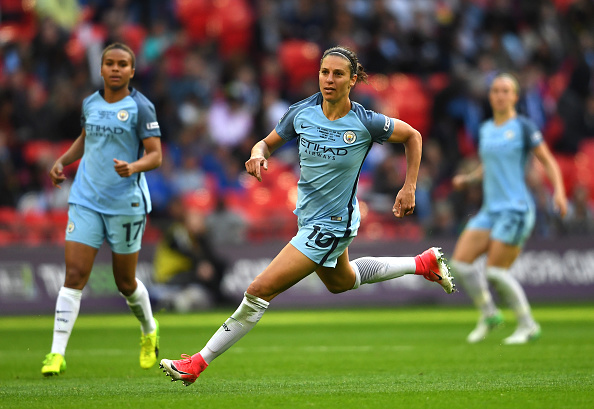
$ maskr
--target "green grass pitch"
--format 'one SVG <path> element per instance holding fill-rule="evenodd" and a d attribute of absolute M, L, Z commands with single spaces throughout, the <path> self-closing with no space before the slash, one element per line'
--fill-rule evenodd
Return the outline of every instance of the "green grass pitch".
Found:
<path fill-rule="evenodd" d="M 53 317 L 0 317 L 0 408 L 232 408 L 330 408 L 335 409 L 360 408 L 498 408 L 594 408 L 594 306 L 535 306 L 534 312 L 543 329 L 543 337 L 531 345 L 503 346 L 500 341 L 512 332 L 515 324 L 509 310 L 505 314 L 508 324 L 479 345 L 468 345 L 464 341 L 478 314 L 469 308 L 446 308 L 440 307 L 342 310 L 268 311 L 255 329 L 231 349 L 212 363 L 193 386 L 185 387 L 179 382 L 171 383 L 158 367 L 143 371 L 138 365 L 139 329 L 133 315 L 81 315 L 74 329 L 66 356 L 68 369 L 61 377 L 43 378 L 40 373 L 41 362 L 50 348 Z M 178 358 L 181 353 L 194 353 L 202 347 L 231 311 L 217 311 L 184 315 L 157 314 L 161 324 L 161 357 Z"/>

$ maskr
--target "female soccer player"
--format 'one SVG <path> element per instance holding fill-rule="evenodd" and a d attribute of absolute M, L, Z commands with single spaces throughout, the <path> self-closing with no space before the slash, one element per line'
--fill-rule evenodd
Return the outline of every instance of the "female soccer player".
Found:
<path fill-rule="evenodd" d="M 562 217 L 567 212 L 567 199 L 559 167 L 543 140 L 541 134 L 530 120 L 517 114 L 515 107 L 518 99 L 519 87 L 514 77 L 504 72 L 493 80 L 489 94 L 493 117 L 481 126 L 479 137 L 479 153 L 482 165 L 470 174 L 454 176 L 453 184 L 459 190 L 471 183 L 482 180 L 483 192 L 483 204 L 481 210 L 468 223 L 458 241 L 453 254 L 452 267 L 461 280 L 468 294 L 482 313 L 476 327 L 467 337 L 468 342 L 475 343 L 484 339 L 490 330 L 500 325 L 504 319 L 492 300 L 488 287 L 489 281 L 517 315 L 518 326 L 514 333 L 504 340 L 504 344 L 522 344 L 539 337 L 542 330 L 532 316 L 526 296 L 518 281 L 508 272 L 533 228 L 535 219 L 534 204 L 525 181 L 525 169 L 530 150 L 542 164 L 554 187 L 554 204 Z M 475 269 L 472 264 L 483 253 L 487 253 L 486 274 Z"/>
<path fill-rule="evenodd" d="M 365 81 L 367 77 L 354 52 L 343 47 L 334 47 L 325 51 L 321 60 L 319 74 L 320 92 L 291 106 L 274 130 L 264 139 L 256 143 L 246 164 L 248 173 L 262 181 L 261 169 L 268 170 L 268 157 L 288 140 L 298 139 L 301 172 L 298 188 L 298 198 L 295 212 L 298 218 L 298 233 L 261 274 L 250 284 L 238 309 L 219 329 L 200 352 L 180 360 L 162 359 L 160 365 L 173 381 L 182 380 L 186 386 L 194 382 L 199 375 L 212 361 L 235 343 L 259 321 L 273 298 L 315 271 L 330 292 L 338 293 L 357 288 L 362 284 L 383 281 L 409 274 L 417 274 L 440 284 L 448 294 L 454 291 L 454 286 L 440 249 L 434 247 L 415 257 L 365 257 L 349 262 L 348 247 L 357 233 L 360 217 L 356 193 L 358 179 L 362 164 L 373 143 L 403 143 L 406 151 L 407 171 L 404 187 L 397 193 L 393 209 L 394 216 L 399 217 L 412 214 L 415 206 L 415 192 L 422 147 L 420 134 L 408 124 L 365 109 L 349 99 L 350 90 L 360 81 Z"/>
<path fill-rule="evenodd" d="M 64 285 L 60 290 L 57 298 L 52 348 L 43 363 L 42 374 L 46 376 L 56 375 L 66 370 L 65 353 L 67 343 L 79 311 L 82 291 L 89 278 L 96 254 L 106 238 L 112 250 L 113 273 L 117 287 L 142 326 L 140 364 L 142 368 L 151 368 L 157 361 L 159 337 L 158 323 L 153 317 L 147 289 L 135 276 L 136 267 L 147 215 L 152 209 L 144 172 L 160 167 L 162 158 L 160 131 L 153 104 L 143 95 L 128 85 L 135 72 L 135 55 L 128 46 L 115 42 L 104 49 L 100 66 L 105 88 L 87 97 L 82 104 L 82 133 L 56 162 L 49 173 L 52 181 L 57 188 L 66 179 L 62 168 L 81 159 L 69 196 L 69 219 L 66 231 L 65 256 L 66 272 Z"/>

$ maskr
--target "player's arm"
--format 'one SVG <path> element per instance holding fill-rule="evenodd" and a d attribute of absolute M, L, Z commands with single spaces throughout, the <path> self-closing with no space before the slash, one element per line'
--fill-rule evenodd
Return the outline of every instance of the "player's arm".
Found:
<path fill-rule="evenodd" d="M 142 140 L 145 152 L 141 158 L 134 162 L 130 163 L 113 158 L 114 166 L 117 173 L 122 177 L 128 177 L 135 173 L 145 172 L 159 167 L 162 162 L 162 153 L 160 137 L 148 137 Z"/>
<path fill-rule="evenodd" d="M 466 187 L 471 184 L 481 182 L 483 178 L 483 168 L 481 163 L 477 168 L 471 172 L 467 174 L 461 175 L 456 175 L 452 180 L 452 184 L 455 190 L 460 190 Z"/>
<path fill-rule="evenodd" d="M 59 157 L 52 167 L 49 173 L 52 183 L 56 187 L 61 188 L 59 185 L 67 179 L 63 172 L 63 168 L 73 163 L 78 160 L 83 156 L 86 133 L 85 129 L 83 128 L 82 132 L 65 153 Z"/>
<path fill-rule="evenodd" d="M 249 160 L 245 162 L 246 169 L 249 174 L 257 178 L 258 181 L 262 182 L 261 171 L 262 166 L 266 171 L 268 168 L 268 159 L 274 151 L 287 142 L 279 136 L 275 129 L 268 136 L 258 142 L 253 146 Z"/>
<path fill-rule="evenodd" d="M 567 200 L 566 193 L 562 176 L 560 169 L 556 160 L 545 143 L 541 143 L 532 150 L 535 156 L 543 166 L 550 181 L 553 183 L 554 193 L 553 199 L 556 210 L 558 210 L 561 217 L 564 217 L 567 212 Z"/>
<path fill-rule="evenodd" d="M 393 212 L 395 216 L 400 218 L 413 213 L 415 206 L 415 197 L 416 187 L 422 152 L 422 139 L 420 133 L 407 123 L 397 119 L 393 119 L 394 123 L 394 129 L 387 141 L 391 143 L 400 143 L 404 144 L 407 163 L 406 178 L 402 188 L 398 193 L 393 208 Z"/>

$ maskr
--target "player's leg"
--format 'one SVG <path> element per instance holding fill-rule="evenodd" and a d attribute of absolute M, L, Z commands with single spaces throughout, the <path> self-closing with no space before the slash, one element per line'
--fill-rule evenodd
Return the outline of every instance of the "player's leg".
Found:
<path fill-rule="evenodd" d="M 509 273 L 509 269 L 521 251 L 521 247 L 509 245 L 498 241 L 493 241 L 490 247 L 487 262 L 486 272 L 488 280 L 494 287 L 503 300 L 508 304 L 516 316 L 518 324 L 514 333 L 509 337 L 504 340 L 504 344 L 521 344 L 540 337 L 540 327 L 533 318 L 528 300 L 522 287 L 515 277 Z"/>
<path fill-rule="evenodd" d="M 534 320 L 525 292 L 516 278 L 509 273 L 509 269 L 520 253 L 523 245 L 531 233 L 534 225 L 534 212 L 506 212 L 501 214 L 493 227 L 491 244 L 488 252 L 486 273 L 489 281 L 514 312 L 518 323 L 516 330 L 512 335 L 503 341 L 507 344 L 525 343 L 539 337 L 541 332 L 540 327 Z"/>
<path fill-rule="evenodd" d="M 480 256 L 488 251 L 490 240 L 490 234 L 493 223 L 492 217 L 487 212 L 481 211 L 471 219 L 457 241 L 453 254 L 451 264 L 454 274 L 460 281 L 467 294 L 474 304 L 480 310 L 480 316 L 476 326 L 467 337 L 467 341 L 471 343 L 482 341 L 490 331 L 502 324 L 503 317 L 496 307 L 488 287 L 488 283 L 484 271 L 476 268 L 473 263 Z"/>
<path fill-rule="evenodd" d="M 157 361 L 159 345 L 159 333 L 158 322 L 154 319 L 148 291 L 144 284 L 136 276 L 136 271 L 142 236 L 146 219 L 145 215 L 125 216 L 113 216 L 103 215 L 107 231 L 107 239 L 112 251 L 112 260 L 113 272 L 116 285 L 121 294 L 126 300 L 128 306 L 139 322 L 141 327 L 141 339 L 140 366 L 145 369 L 152 367 Z"/>
<path fill-rule="evenodd" d="M 97 252 L 103 241 L 103 228 L 100 220 L 97 215 L 88 209 L 71 204 L 69 211 L 69 220 L 66 233 L 65 252 L 65 282 L 59 291 L 56 303 L 52 346 L 43 363 L 42 372 L 44 376 L 58 375 L 66 369 L 65 353 L 70 336 L 79 313 L 82 294 L 83 289 L 88 281 Z"/>
<path fill-rule="evenodd" d="M 447 265 L 439 248 L 431 248 L 419 255 L 412 257 L 364 257 L 349 261 L 348 248 L 337 258 L 335 267 L 323 266 L 317 267 L 316 272 L 329 291 L 333 293 L 338 293 L 358 288 L 362 284 L 375 283 L 401 277 L 407 274 L 413 274 L 422 275 L 430 281 L 437 282 L 449 293 L 453 292 L 455 287 Z"/>
<path fill-rule="evenodd" d="M 251 330 L 259 321 L 273 298 L 300 281 L 314 271 L 316 264 L 293 246 L 289 243 L 261 274 L 257 276 L 248 288 L 241 303 L 235 312 L 222 325 L 211 338 L 200 352 L 191 356 L 181 355 L 185 359 L 177 360 L 162 359 L 160 366 L 173 381 L 180 380 L 187 386 L 195 381 L 202 371 L 216 358 L 232 346 Z"/>

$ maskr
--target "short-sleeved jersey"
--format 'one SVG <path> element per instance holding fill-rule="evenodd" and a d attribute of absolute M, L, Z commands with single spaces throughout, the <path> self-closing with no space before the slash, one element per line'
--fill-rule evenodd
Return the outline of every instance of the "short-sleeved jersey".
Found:
<path fill-rule="evenodd" d="M 323 100 L 320 92 L 291 106 L 275 128 L 280 137 L 288 141 L 297 138 L 301 172 L 298 184 L 298 195 L 295 213 L 298 217 L 299 226 L 314 222 L 322 223 L 345 230 L 345 236 L 356 233 L 360 222 L 360 214 L 356 195 L 359 176 L 363 162 L 372 146 L 373 142 L 382 143 L 390 137 L 394 128 L 394 121 L 384 115 L 365 109 L 358 103 L 352 102 L 350 111 L 343 117 L 331 122 L 323 113 L 321 104 Z"/>
<path fill-rule="evenodd" d="M 479 153 L 483 166 L 483 205 L 488 211 L 493 212 L 508 210 L 526 211 L 534 206 L 533 200 L 527 186 L 525 179 L 525 170 L 528 157 L 533 148 L 543 143 L 542 134 L 530 120 L 522 116 L 517 116 L 498 126 L 492 119 L 482 123 L 479 134 Z"/>
<path fill-rule="evenodd" d="M 114 158 L 130 163 L 136 161 L 144 154 L 143 139 L 150 137 L 160 137 L 160 131 L 153 104 L 143 95 L 135 89 L 131 89 L 131 93 L 120 101 L 113 103 L 106 102 L 103 96 L 103 91 L 98 91 L 87 97 L 82 104 L 81 124 L 86 133 L 84 151 L 69 197 L 69 203 L 75 203 L 105 214 L 116 215 L 126 215 L 145 214 L 151 211 L 151 201 L 144 173 L 136 173 L 129 177 L 120 177 L 114 169 Z"/>

